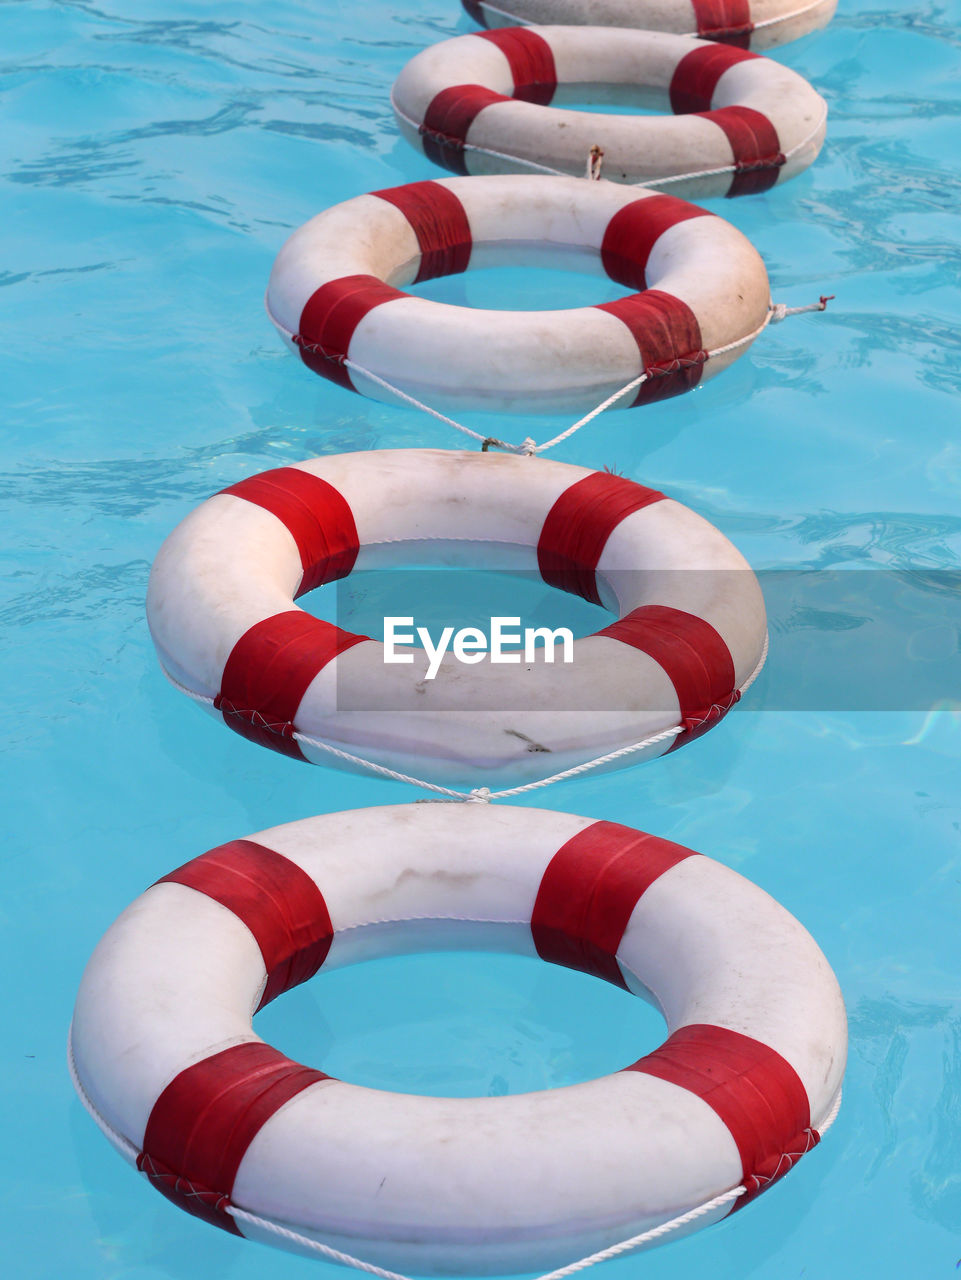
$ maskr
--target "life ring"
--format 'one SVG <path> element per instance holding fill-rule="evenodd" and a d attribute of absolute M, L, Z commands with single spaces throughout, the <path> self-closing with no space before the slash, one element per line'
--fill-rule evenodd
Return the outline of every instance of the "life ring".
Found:
<path fill-rule="evenodd" d="M 836 11 L 837 0 L 498 0 L 497 4 L 483 0 L 462 0 L 463 7 L 476 22 L 488 28 L 510 27 L 521 23 L 628 27 L 690 35 L 743 48 L 762 50 L 778 46 L 826 26 Z"/>
<path fill-rule="evenodd" d="M 619 182 L 665 184 L 672 194 L 687 197 L 734 196 L 764 191 L 804 170 L 816 158 L 825 136 L 827 105 L 802 76 L 772 60 L 747 51 L 677 35 L 606 27 L 549 26 L 512 28 L 460 36 L 428 47 L 406 64 L 392 88 L 392 104 L 401 130 L 409 141 L 434 162 L 459 174 L 559 172 L 583 176 L 592 146 L 602 148 L 604 177 Z M 563 104 L 587 101 L 636 104 L 675 114 L 652 116 L 591 113 L 563 108 Z"/>
<path fill-rule="evenodd" d="M 171 679 L 243 737 L 298 759 L 337 765 L 337 750 L 388 768 L 440 780 L 539 779 L 642 741 L 649 744 L 620 761 L 627 764 L 662 754 L 708 730 L 726 714 L 763 662 L 766 641 L 765 606 L 756 578 L 741 555 L 722 534 L 690 509 L 629 479 L 558 462 L 481 452 L 399 450 L 328 456 L 263 473 L 229 487 L 191 513 L 164 542 L 150 574 L 146 615 L 162 666 Z M 359 569 L 413 562 L 524 572 L 611 609 L 619 618 L 596 634 L 577 639 L 563 654 L 544 647 L 522 662 L 463 662 L 449 651 L 431 679 L 426 651 L 409 646 L 390 664 L 382 640 L 351 633 L 300 610 L 293 601 L 307 591 Z"/>
<path fill-rule="evenodd" d="M 593 408 L 645 372 L 646 380 L 624 406 L 679 393 L 720 371 L 744 351 L 766 322 L 770 298 L 764 263 L 747 239 L 729 223 L 675 197 L 582 179 L 508 176 L 418 182 L 361 196 L 327 210 L 296 231 L 279 252 L 267 290 L 267 312 L 290 347 L 315 373 L 373 398 L 397 403 L 390 386 L 433 407 L 532 413 Z M 598 306 L 546 311 L 497 311 L 451 306 L 400 292 L 400 286 L 487 265 L 512 262 L 599 269 L 623 286 L 644 291 Z"/>
<path fill-rule="evenodd" d="M 304 1252 L 315 1241 L 378 1265 L 431 1273 L 511 1273 L 558 1265 L 708 1205 L 693 1225 L 711 1224 L 771 1184 L 815 1144 L 838 1106 L 846 1049 L 845 1014 L 836 978 L 810 934 L 766 893 L 715 860 L 619 824 L 541 810 L 442 804 L 371 808 L 299 821 L 214 849 L 161 879 L 123 913 L 97 946 L 81 981 L 70 1038 L 73 1077 L 86 1106 L 119 1151 L 180 1207 L 235 1234 Z M 252 1031 L 251 1013 L 315 973 L 361 960 L 442 947 L 516 952 L 586 971 L 650 999 L 664 1014 L 669 1035 L 662 1045 L 609 1076 L 529 1094 L 461 1099 L 404 1095 L 351 1085 L 290 1060 Z"/>

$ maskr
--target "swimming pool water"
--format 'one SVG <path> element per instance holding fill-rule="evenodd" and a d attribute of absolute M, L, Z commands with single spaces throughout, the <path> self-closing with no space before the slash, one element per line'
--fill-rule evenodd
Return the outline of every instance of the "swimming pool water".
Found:
<path fill-rule="evenodd" d="M 254 748 L 178 698 L 158 673 L 142 610 L 149 566 L 163 538 L 204 496 L 250 473 L 317 454 L 380 447 L 461 447 L 461 438 L 413 411 L 368 402 L 309 376 L 279 345 L 260 307 L 271 260 L 288 232 L 323 207 L 366 191 L 437 174 L 396 135 L 388 87 L 407 58 L 430 42 L 473 28 L 454 0 L 352 6 L 143 0 L 140 4 L 0 2 L 0 132 L 3 438 L 6 835 L 0 913 L 7 983 L 2 1090 L 4 1275 L 25 1280 L 246 1280 L 347 1274 L 237 1240 L 177 1212 L 119 1161 L 76 1101 L 63 1063 L 66 1032 L 82 967 L 109 922 L 156 877 L 212 845 L 317 812 L 417 799 L 405 786 L 304 767 Z M 772 326 L 737 365 L 695 393 L 636 413 L 611 414 L 556 451 L 559 460 L 612 468 L 675 495 L 720 526 L 758 569 L 953 571 L 961 559 L 958 300 L 958 5 L 842 2 L 830 28 L 776 52 L 830 101 L 828 143 L 805 175 L 760 197 L 708 204 L 748 234 L 767 262 L 775 299 L 795 305 L 836 293 L 829 311 Z M 520 801 L 645 827 L 723 860 L 766 888 L 811 930 L 836 970 L 847 1000 L 852 1038 L 843 1111 L 824 1143 L 746 1213 L 691 1239 L 604 1266 L 612 1280 L 794 1280 L 948 1276 L 961 1258 L 961 802 L 961 683 L 906 711 L 892 666 L 872 710 L 788 709 L 767 676 L 719 729 L 679 753 L 636 770 L 574 780 Z M 579 975 L 509 958 L 427 956 L 369 965 L 316 979 L 269 1009 L 257 1028 L 281 1048 L 355 1081 L 416 1092 L 499 1093 L 561 1084 L 619 1066 L 657 1041 L 660 1019 L 640 1003 Z M 566 305 L 600 298 L 597 279 L 519 271 L 443 285 L 479 305 Z M 789 613 L 771 643 L 827 643 L 831 614 Z M 522 439 L 530 420 L 498 419 L 498 434 Z M 540 439 L 568 424 L 554 417 L 534 424 Z"/>

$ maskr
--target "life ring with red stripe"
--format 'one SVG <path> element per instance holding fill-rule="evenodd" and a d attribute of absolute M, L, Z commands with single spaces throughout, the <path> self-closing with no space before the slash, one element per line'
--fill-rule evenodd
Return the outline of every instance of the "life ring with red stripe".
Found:
<path fill-rule="evenodd" d="M 592 147 L 602 148 L 604 177 L 619 182 L 667 185 L 672 194 L 687 197 L 734 196 L 762 192 L 803 171 L 818 155 L 825 136 L 827 108 L 823 98 L 797 72 L 752 52 L 678 35 L 604 27 L 548 26 L 504 29 L 461 36 L 427 47 L 406 64 L 392 88 L 392 102 L 399 127 L 410 142 L 436 163 L 459 174 L 558 172 L 583 176 Z M 588 113 L 563 106 L 587 100 L 638 105 L 673 113 L 656 116 Z"/>
<path fill-rule="evenodd" d="M 267 311 L 284 339 L 310 369 L 333 382 L 376 399 L 397 403 L 391 387 L 432 407 L 532 413 L 593 408 L 643 374 L 640 388 L 621 402 L 626 407 L 680 393 L 719 372 L 747 349 L 766 323 L 770 299 L 765 267 L 751 243 L 727 221 L 673 196 L 571 178 L 506 176 L 420 182 L 363 195 L 328 209 L 295 232 L 279 252 L 267 290 Z M 636 293 L 596 306 L 546 311 L 498 311 L 452 306 L 402 292 L 400 286 L 487 265 L 511 262 L 596 269 Z"/>
<path fill-rule="evenodd" d="M 514 1273 L 555 1266 L 708 1206 L 687 1231 L 717 1221 L 764 1190 L 815 1145 L 839 1105 L 846 1050 L 846 1018 L 836 979 L 812 937 L 783 907 L 733 870 L 679 845 L 618 824 L 553 812 L 468 804 L 372 808 L 303 820 L 216 848 L 164 877 L 127 908 L 99 943 L 82 978 L 69 1039 L 73 1079 L 87 1108 L 118 1150 L 176 1205 L 228 1232 L 304 1252 L 314 1241 L 378 1265 L 424 1273 Z M 352 1085 L 289 1059 L 254 1033 L 251 1012 L 317 973 L 373 957 L 456 947 L 521 953 L 584 971 L 654 1001 L 668 1023 L 665 1043 L 609 1075 L 563 1087 L 505 1097 L 449 1098 L 405 1095 Z"/>
<path fill-rule="evenodd" d="M 496 0 L 462 0 L 463 7 L 476 22 L 488 28 L 505 28 L 519 24 L 576 25 L 620 27 L 689 35 L 742 48 L 771 49 L 826 26 L 836 11 L 837 0 Z"/>
<path fill-rule="evenodd" d="M 162 666 L 171 680 L 242 736 L 297 759 L 337 765 L 337 750 L 384 767 L 437 780 L 534 780 L 643 742 L 622 764 L 658 756 L 706 732 L 728 712 L 762 664 L 766 645 L 765 610 L 758 582 L 738 550 L 707 521 L 664 494 L 616 475 L 557 462 L 482 452 L 399 450 L 329 456 L 269 471 L 237 483 L 208 500 L 173 531 L 159 551 L 148 583 L 147 618 Z M 425 650 L 407 646 L 410 664 L 388 664 L 383 641 L 341 629 L 296 607 L 298 596 L 357 570 L 414 562 L 526 571 L 616 613 L 617 621 L 573 642 L 570 662 L 546 648 L 515 666 L 484 661 L 467 667 L 449 652 L 431 679 Z"/>

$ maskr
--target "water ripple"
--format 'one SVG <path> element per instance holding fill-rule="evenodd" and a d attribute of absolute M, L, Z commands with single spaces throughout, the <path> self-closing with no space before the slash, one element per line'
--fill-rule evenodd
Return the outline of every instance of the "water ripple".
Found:
<path fill-rule="evenodd" d="M 946 6 L 933 3 L 922 9 L 914 6 L 903 9 L 860 10 L 856 13 L 839 11 L 833 21 L 840 27 L 873 33 L 879 30 L 899 30 L 926 37 L 951 47 L 961 47 L 957 21 Z"/>
<path fill-rule="evenodd" d="M 29 585 L 27 590 L 12 596 L 7 604 L 0 609 L 0 622 L 9 627 L 28 631 L 33 625 L 53 621 L 79 622 L 89 626 L 108 615 L 117 613 L 130 618 L 132 609 L 139 623 L 150 565 L 148 561 L 132 560 L 120 563 L 92 564 L 82 570 L 51 574 L 39 579 L 35 573 L 12 576 L 25 578 Z"/>
<path fill-rule="evenodd" d="M 920 514 L 901 512 L 820 512 L 804 515 L 780 526 L 800 544 L 819 546 L 820 552 L 801 564 L 805 567 L 827 568 L 854 560 L 908 570 L 926 566 L 935 569 L 961 564 L 961 555 L 952 548 L 951 540 L 961 537 L 961 516 Z"/>
<path fill-rule="evenodd" d="M 958 1150 L 954 1135 L 961 1120 L 961 1020 L 955 1020 L 948 1026 L 942 1060 L 942 1087 L 927 1124 L 931 1140 L 925 1159 L 911 1180 L 911 1198 L 919 1216 L 935 1222 L 948 1231 L 961 1234 L 961 1173 L 959 1169 Z"/>

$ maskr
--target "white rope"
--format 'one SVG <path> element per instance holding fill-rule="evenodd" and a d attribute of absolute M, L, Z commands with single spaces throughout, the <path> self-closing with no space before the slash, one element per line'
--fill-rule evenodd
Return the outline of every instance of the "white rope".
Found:
<path fill-rule="evenodd" d="M 521 446 L 507 446 L 515 451 L 527 454 L 537 454 L 554 447 L 588 424 L 626 395 L 649 379 L 651 375 L 645 372 L 629 382 L 566 430 L 542 444 L 536 445 L 529 436 Z M 807 312 L 824 311 L 828 303 L 835 295 L 822 295 L 817 302 L 799 307 L 791 308 L 783 304 L 770 303 L 764 320 L 758 328 L 746 336 L 706 353 L 708 359 L 721 355 L 754 341 L 770 323 L 778 323 L 790 316 Z"/>
<path fill-rule="evenodd" d="M 560 1280 L 593 1266 L 662 1239 L 746 1194 L 748 1188 L 741 1184 L 666 1222 L 540 1276 L 537 1280 Z M 380 1267 L 315 1240 L 278 1223 L 247 1211 L 227 1202 L 223 1209 L 236 1220 L 270 1232 L 339 1264 L 388 1280 L 411 1280 L 404 1274 Z M 82 1104 L 98 1126 L 132 1163 L 136 1164 L 141 1154 L 138 1148 L 112 1126 L 100 1112 L 84 1088 L 77 1072 L 71 1036 L 67 1048 L 68 1068 L 71 1080 Z M 839 1089 L 828 1115 L 817 1131 L 819 1138 L 823 1138 L 836 1120 L 842 1102 L 842 1093 Z"/>
<path fill-rule="evenodd" d="M 827 303 L 834 299 L 835 295 L 822 295 L 817 302 L 798 307 L 788 307 L 784 304 L 771 304 L 770 323 L 778 323 L 791 316 L 811 312 L 818 312 L 826 310 Z"/>
<path fill-rule="evenodd" d="M 746 1188 L 742 1186 L 724 1193 L 672 1220 L 575 1262 L 539 1278 L 539 1280 L 559 1280 L 578 1271 L 660 1238 L 737 1198 L 745 1193 Z M 315 1240 L 276 1222 L 227 1203 L 223 1208 L 234 1218 L 270 1232 L 339 1264 L 388 1280 L 411 1280 L 404 1275 L 363 1260 Z M 68 1043 L 68 1068 L 71 1080 L 82 1104 L 98 1126 L 127 1157 L 135 1165 L 141 1153 L 130 1141 L 110 1124 L 95 1105 L 79 1079 L 71 1039 Z"/>
<path fill-rule="evenodd" d="M 555 176 L 572 176 L 569 172 L 519 155 L 507 153 L 464 141 L 460 147 L 465 151 L 472 151 Z M 666 176 L 658 178 L 648 178 L 640 182 L 623 185 L 641 188 L 657 188 L 675 183 L 737 172 L 737 164 L 730 164 L 721 167 Z M 798 143 L 783 154 L 785 162 L 808 146 L 826 124 L 828 111 L 826 105 L 815 127 Z M 395 113 L 407 123 L 415 133 L 420 131 L 421 123 L 408 115 L 399 107 L 392 92 L 391 104 Z"/>
<path fill-rule="evenodd" d="M 623 386 L 567 429 L 544 443 L 538 444 L 529 436 L 519 444 L 504 441 L 494 436 L 486 436 L 449 417 L 404 391 L 355 361 L 345 358 L 343 362 L 345 366 L 357 372 L 428 415 L 483 443 L 485 450 L 490 447 L 522 456 L 533 456 L 545 452 L 570 437 L 647 380 L 650 375 L 642 373 Z M 751 341 L 767 325 L 766 324 L 736 345 Z"/>
<path fill-rule="evenodd" d="M 429 406 L 363 366 L 345 356 L 343 363 L 348 368 L 371 380 L 423 412 L 482 442 L 485 448 L 490 446 L 519 455 L 532 456 L 546 452 L 566 440 L 653 376 L 645 371 L 624 385 L 565 430 L 547 441 L 539 444 L 529 437 L 519 444 L 504 441 L 496 437 L 485 436 Z M 775 317 L 775 305 L 771 304 L 762 324 L 751 333 L 726 345 L 707 352 L 704 361 L 754 341 Z"/>
<path fill-rule="evenodd" d="M 562 1280 L 581 1271 L 658 1241 L 747 1194 L 747 1186 L 741 1184 L 712 1198 L 666 1222 L 540 1276 L 536 1280 Z M 262 1217 L 228 1204 L 226 1211 L 236 1219 L 277 1234 L 301 1247 L 320 1254 L 329 1259 L 386 1280 L 411 1280 L 407 1276 L 375 1265 L 335 1249 Z M 839 1090 L 829 1115 L 816 1133 L 822 1138 L 834 1122 L 840 1108 L 842 1094 Z"/>
<path fill-rule="evenodd" d="M 653 376 L 645 371 L 627 383 L 561 433 L 539 445 L 529 436 L 519 444 L 507 442 L 491 436 L 487 437 L 427 405 L 361 365 L 345 357 L 343 363 L 425 413 L 482 442 L 485 448 L 492 446 L 507 452 L 527 456 L 537 455 L 555 447 L 569 438 Z M 784 304 L 770 303 L 763 322 L 752 333 L 705 353 L 705 361 L 751 343 L 772 323 L 777 323 L 789 316 L 810 311 L 823 311 L 831 297 L 822 296 L 818 302 L 791 309 Z"/>
<path fill-rule="evenodd" d="M 826 1118 L 819 1127 L 817 1131 L 822 1139 L 834 1123 L 839 1113 L 843 1097 L 842 1090 L 839 1088 L 831 1109 Z"/>
<path fill-rule="evenodd" d="M 295 730 L 292 735 L 293 739 L 351 764 L 381 776 L 426 790 L 456 802 L 484 803 L 519 796 L 577 776 L 664 742 L 683 733 L 686 726 L 675 725 L 637 742 L 568 768 L 548 777 L 510 788 L 495 791 L 481 787 L 464 792 L 396 771 L 386 766 L 348 752 Z M 212 707 L 215 700 L 182 684 L 161 664 L 162 673 L 173 686 L 199 704 Z M 768 654 L 769 638 L 766 633 L 760 658 L 756 666 L 738 691 L 739 698 L 750 688 L 762 670 Z M 706 714 L 723 709 L 719 706 L 713 706 Z"/>
<path fill-rule="evenodd" d="M 824 311 L 828 303 L 835 295 L 822 295 L 817 302 L 803 306 L 791 308 L 783 304 L 770 303 L 764 321 L 756 330 L 744 337 L 708 352 L 707 359 L 712 358 L 754 341 L 770 323 L 778 323 L 791 316 L 807 312 Z M 535 445 L 529 437 L 517 451 L 529 454 L 544 452 L 567 439 L 649 378 L 649 374 L 643 373 L 620 389 L 569 428 L 541 445 Z"/>
<path fill-rule="evenodd" d="M 71 1034 L 68 1038 L 67 1055 L 68 1070 L 73 1085 L 83 1106 L 98 1126 L 132 1163 L 136 1163 L 139 1151 L 127 1138 L 112 1127 L 99 1111 L 82 1084 L 76 1067 Z"/>
<path fill-rule="evenodd" d="M 537 1280 L 561 1280 L 580 1271 L 660 1239 L 747 1193 L 745 1186 L 738 1186 L 667 1222 L 572 1263 L 564 1267 L 540 1276 Z M 379 1277 L 383 1280 L 411 1280 L 408 1276 L 382 1268 L 330 1247 L 271 1221 L 229 1205 L 225 1210 L 238 1220 L 271 1231 L 302 1247 L 316 1252 L 329 1259 Z"/>
<path fill-rule="evenodd" d="M 493 446 L 502 450 L 518 454 L 533 453 L 537 451 L 537 447 L 530 438 L 520 445 L 512 444 L 491 436 L 486 436 L 447 416 L 397 387 L 377 374 L 345 356 L 342 363 L 348 368 L 354 370 L 412 406 L 463 433 L 483 443 L 485 447 Z"/>
<path fill-rule="evenodd" d="M 384 389 L 403 402 L 481 443 L 485 451 L 491 447 L 521 456 L 535 456 L 555 447 L 569 438 L 653 376 L 645 371 L 629 381 L 565 430 L 540 445 L 529 436 L 519 443 L 508 442 L 497 437 L 481 433 L 452 418 L 398 387 L 387 379 L 344 355 L 340 363 Z M 778 323 L 790 316 L 812 311 L 823 311 L 834 295 L 821 296 L 818 302 L 795 308 L 770 302 L 763 322 L 752 332 L 727 344 L 704 353 L 704 363 L 713 358 L 751 343 L 772 323 Z M 264 304 L 269 320 L 295 345 L 310 350 L 322 350 L 299 340 L 299 336 L 280 321 L 270 308 L 269 297 L 265 295 Z"/>
<path fill-rule="evenodd" d="M 497 437 L 481 433 L 456 420 L 401 389 L 387 379 L 344 355 L 340 363 L 376 384 L 403 402 L 481 443 L 485 451 L 491 447 L 520 456 L 535 456 L 555 447 L 569 438 L 653 376 L 646 371 L 629 381 L 565 430 L 540 445 L 529 436 L 519 443 L 508 442 Z M 793 308 L 771 302 L 763 322 L 754 331 L 725 345 L 707 351 L 703 362 L 753 342 L 771 323 L 778 323 L 790 316 L 811 311 L 823 311 L 833 295 L 820 297 L 819 302 Z M 265 308 L 271 321 L 293 344 L 312 349 L 310 344 L 298 343 L 298 337 L 275 316 L 265 297 Z"/>
<path fill-rule="evenodd" d="M 640 183 L 630 184 L 639 187 L 659 187 L 682 181 L 692 180 L 704 177 L 721 175 L 736 172 L 737 168 L 736 164 L 719 168 L 652 179 Z M 825 127 L 828 113 L 826 105 L 816 125 L 798 144 L 783 153 L 785 162 L 800 151 L 804 150 L 821 131 Z"/>

